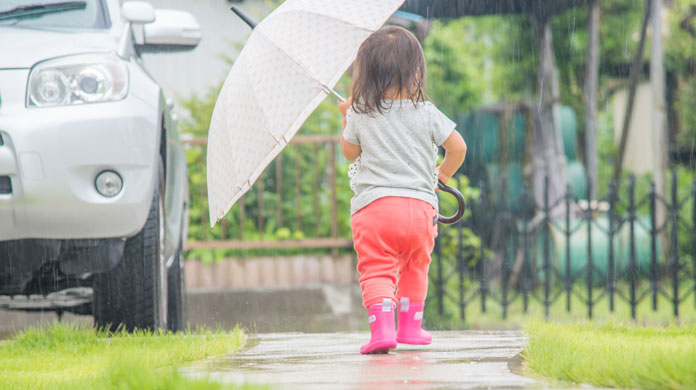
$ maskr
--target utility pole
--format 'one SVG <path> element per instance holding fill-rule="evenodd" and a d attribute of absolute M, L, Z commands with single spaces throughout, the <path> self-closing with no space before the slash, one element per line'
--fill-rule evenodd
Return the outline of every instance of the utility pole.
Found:
<path fill-rule="evenodd" d="M 613 179 L 616 184 L 619 185 L 623 166 L 623 162 L 631 121 L 637 86 L 641 72 L 643 60 L 643 55 L 647 32 L 647 28 L 649 23 L 652 7 L 652 0 L 647 0 L 645 7 L 639 42 L 631 67 L 629 79 L 629 91 L 627 101 L 627 105 L 623 123 L 617 156 L 615 163 Z"/>
<path fill-rule="evenodd" d="M 542 204 L 544 193 L 544 178 L 549 177 L 549 199 L 560 199 L 566 192 L 567 181 L 566 170 L 566 162 L 560 130 L 560 117 L 559 112 L 560 90 L 557 70 L 555 64 L 552 36 L 549 17 L 537 16 L 537 25 L 540 31 L 539 44 L 538 99 L 535 109 L 535 126 L 533 167 L 534 171 L 533 184 L 533 195 L 538 204 Z M 563 211 L 559 204 L 551 213 L 562 215 Z"/>
<path fill-rule="evenodd" d="M 665 90 L 665 77 L 663 56 L 662 21 L 663 0 L 652 0 L 651 16 L 652 28 L 652 39 L 650 72 L 653 100 L 653 111 L 652 115 L 653 119 L 652 127 L 653 131 L 653 157 L 654 155 L 653 175 L 657 194 L 664 197 L 665 193 L 665 172 L 667 168 L 667 148 L 665 128 L 666 123 Z M 666 214 L 664 206 L 662 202 L 658 202 L 656 213 L 657 225 L 659 226 L 664 222 Z"/>
<path fill-rule="evenodd" d="M 597 183 L 597 145 L 596 141 L 597 127 L 597 96 L 599 68 L 599 38 L 600 6 L 598 0 L 590 0 L 588 6 L 589 10 L 588 25 L 588 46 L 585 85 L 586 104 L 585 115 L 585 161 L 588 178 L 588 184 L 591 190 L 589 201 L 596 199 Z"/>

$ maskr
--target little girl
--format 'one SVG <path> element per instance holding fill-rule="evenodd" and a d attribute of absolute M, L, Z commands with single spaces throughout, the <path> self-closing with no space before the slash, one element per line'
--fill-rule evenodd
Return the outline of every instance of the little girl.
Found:
<path fill-rule="evenodd" d="M 361 45 L 354 65 L 352 97 L 338 105 L 344 117 L 341 147 L 343 154 L 352 163 L 349 174 L 354 195 L 351 201 L 351 222 L 363 297 L 363 305 L 367 308 L 371 337 L 369 342 L 361 347 L 361 353 L 386 353 L 399 343 L 425 345 L 431 343 L 431 336 L 421 326 L 428 283 L 427 275 L 437 229 L 438 198 L 435 191 L 438 178 L 446 184 L 465 159 L 466 145 L 452 122 L 432 104 L 424 101 L 426 66 L 421 46 L 413 34 L 401 27 L 386 27 L 375 32 Z M 437 152 L 441 144 L 446 151 L 442 164 L 436 168 Z M 398 306 L 398 331 L 395 331 L 394 309 Z"/>

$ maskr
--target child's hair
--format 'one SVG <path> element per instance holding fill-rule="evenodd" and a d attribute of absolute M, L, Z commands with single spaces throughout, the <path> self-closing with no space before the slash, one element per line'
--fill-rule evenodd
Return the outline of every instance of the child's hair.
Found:
<path fill-rule="evenodd" d="M 359 113 L 371 114 L 376 111 L 381 114 L 386 110 L 390 109 L 390 105 L 383 101 L 385 94 L 389 91 L 399 94 L 404 91 L 406 95 L 401 98 L 413 100 L 414 104 L 425 99 L 425 90 L 426 64 L 421 46 L 416 37 L 406 29 L 396 26 L 388 26 L 380 29 L 369 36 L 360 46 L 354 66 L 352 94 L 353 98 L 352 109 Z"/>

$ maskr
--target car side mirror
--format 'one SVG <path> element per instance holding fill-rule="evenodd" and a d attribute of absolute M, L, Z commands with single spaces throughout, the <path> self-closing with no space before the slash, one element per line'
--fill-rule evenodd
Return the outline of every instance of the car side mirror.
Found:
<path fill-rule="evenodd" d="M 137 24 L 141 25 L 146 23 L 150 23 L 154 22 L 156 18 L 155 9 L 150 3 L 143 1 L 129 1 L 131 2 L 124 3 L 121 8 L 121 15 L 125 22 L 119 41 L 118 47 L 116 53 L 123 58 L 128 58 L 130 51 L 131 53 L 130 46 L 132 31 L 132 25 Z"/>
<path fill-rule="evenodd" d="M 192 50 L 196 47 L 202 38 L 201 26 L 193 15 L 185 11 L 166 9 L 157 9 L 155 12 L 156 17 L 154 22 L 144 25 L 143 42 L 136 44 L 136 48 L 140 53 L 147 52 L 151 53 L 162 52 L 175 52 Z"/>
<path fill-rule="evenodd" d="M 132 1 L 123 4 L 121 8 L 121 15 L 126 22 L 135 23 L 150 23 L 156 20 L 155 8 L 150 3 L 143 1 Z"/>

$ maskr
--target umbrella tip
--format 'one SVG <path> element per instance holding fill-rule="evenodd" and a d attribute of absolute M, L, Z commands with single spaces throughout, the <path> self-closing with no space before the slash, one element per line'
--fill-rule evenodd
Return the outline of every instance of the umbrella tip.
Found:
<path fill-rule="evenodd" d="M 253 29 L 256 27 L 257 23 L 237 6 L 231 6 L 230 9 L 241 19 L 248 25 Z"/>

